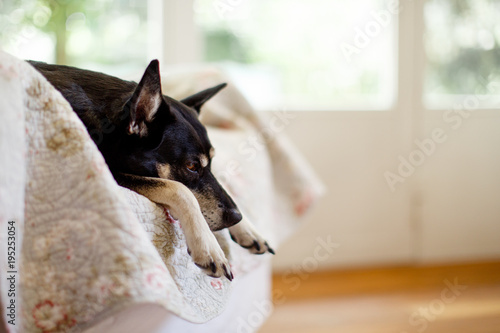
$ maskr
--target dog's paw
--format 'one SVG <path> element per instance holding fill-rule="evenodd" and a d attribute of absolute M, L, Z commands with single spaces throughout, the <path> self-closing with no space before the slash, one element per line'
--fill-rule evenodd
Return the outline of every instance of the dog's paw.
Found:
<path fill-rule="evenodd" d="M 204 218 L 199 209 L 183 210 L 181 214 L 177 214 L 172 215 L 168 207 L 164 207 L 167 221 L 179 221 L 181 225 L 186 241 L 188 254 L 190 255 L 196 265 L 202 269 L 209 276 L 218 278 L 224 276 L 231 281 L 234 277 L 230 269 L 229 263 L 215 236 L 209 228 Z M 196 207 L 197 203 L 195 197 L 187 189 L 187 198 L 191 196 L 194 201 L 190 204 Z M 179 219 L 175 218 L 179 215 Z"/>
<path fill-rule="evenodd" d="M 230 265 L 223 252 L 213 233 L 209 232 L 197 239 L 192 244 L 188 244 L 188 252 L 195 264 L 203 270 L 209 276 L 217 278 L 224 276 L 232 281 L 234 277 L 230 269 Z"/>
<path fill-rule="evenodd" d="M 274 251 L 263 238 L 254 228 L 248 221 L 244 220 L 239 223 L 229 228 L 230 235 L 233 241 L 237 243 L 241 246 L 248 249 L 251 253 L 258 254 L 263 254 L 268 252 L 274 255 L 275 253 Z"/>

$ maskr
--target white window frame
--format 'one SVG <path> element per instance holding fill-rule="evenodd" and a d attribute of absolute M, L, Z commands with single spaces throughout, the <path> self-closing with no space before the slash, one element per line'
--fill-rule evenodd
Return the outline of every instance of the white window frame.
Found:
<path fill-rule="evenodd" d="M 194 14 L 193 10 L 194 0 L 171 1 L 149 0 L 151 8 L 157 12 L 160 7 L 163 16 L 157 20 L 161 20 L 162 41 L 161 52 L 157 51 L 153 54 L 165 64 L 172 65 L 191 63 L 198 63 L 202 61 L 203 41 L 199 30 L 194 21 Z M 396 74 L 393 96 L 391 96 L 392 102 L 388 103 L 387 107 L 363 108 L 342 108 L 341 106 L 326 110 L 319 110 L 315 109 L 312 111 L 367 111 L 371 112 L 376 111 L 390 111 L 396 109 L 401 96 L 399 96 L 398 81 L 401 77 L 401 63 L 396 60 L 401 57 L 401 47 L 395 49 L 396 55 L 395 55 L 397 70 L 392 72 Z M 404 21 L 401 28 L 395 19 L 394 29 L 399 30 L 405 27 Z M 396 39 L 401 35 L 396 30 Z M 412 54 L 405 49 L 404 53 Z M 295 111 L 304 111 L 302 110 L 292 110 Z M 406 56 L 401 59 L 407 59 Z"/>
<path fill-rule="evenodd" d="M 424 100 L 424 74 L 426 66 L 426 61 L 423 38 L 424 32 L 424 9 L 425 1 L 399 0 L 399 16 L 394 25 L 396 37 L 395 58 L 395 81 L 393 104 L 385 108 L 362 108 L 348 109 L 340 107 L 335 107 L 330 110 L 311 110 L 315 111 L 334 111 L 339 112 L 346 111 L 350 112 L 357 111 L 386 111 L 392 113 L 397 110 L 399 114 L 403 113 L 408 115 L 407 121 L 415 120 L 422 117 L 422 110 L 429 111 L 445 111 L 455 102 L 463 101 L 467 96 L 449 96 L 440 103 L 429 105 Z M 149 0 L 150 5 L 156 22 L 161 22 L 154 28 L 162 31 L 161 43 L 151 43 L 153 48 L 150 54 L 155 57 L 161 59 L 164 64 L 171 65 L 191 63 L 198 63 L 202 61 L 203 40 L 200 32 L 194 21 L 194 14 L 193 10 L 194 0 L 179 0 L 173 1 Z M 478 111 L 495 111 L 490 104 L 480 104 Z"/>

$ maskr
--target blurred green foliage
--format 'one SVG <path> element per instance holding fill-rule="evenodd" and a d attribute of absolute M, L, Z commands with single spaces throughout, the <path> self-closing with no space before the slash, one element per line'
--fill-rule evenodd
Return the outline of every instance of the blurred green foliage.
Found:
<path fill-rule="evenodd" d="M 315 0 L 303 1 L 275 0 L 271 1 L 257 0 L 240 2 L 221 17 L 214 10 L 214 0 L 195 0 L 195 18 L 203 34 L 205 49 L 204 60 L 214 62 L 231 61 L 258 74 L 262 64 L 268 67 L 261 74 L 276 77 L 283 94 L 309 103 L 316 102 L 330 104 L 334 101 L 359 100 L 361 96 L 388 96 L 396 89 L 390 83 L 392 72 L 396 67 L 396 59 L 391 57 L 397 41 L 391 33 L 398 25 L 388 25 L 352 63 L 346 62 L 339 50 L 339 44 L 351 41 L 354 35 L 353 29 L 362 27 L 371 19 L 370 10 L 384 10 L 385 2 L 381 0 L 356 0 L 351 2 Z M 150 42 L 147 21 L 147 0 L 0 0 L 0 42 L 5 49 L 34 46 L 30 55 L 34 60 L 47 46 L 56 63 L 85 67 L 106 66 L 137 69 L 147 64 L 146 51 Z M 485 93 L 485 82 L 500 81 L 500 0 L 427 0 L 424 7 L 425 33 L 424 37 L 427 60 L 425 90 L 427 94 L 458 94 Z M 41 46 L 34 42 L 44 36 L 48 42 Z"/>
<path fill-rule="evenodd" d="M 425 20 L 426 26 L 425 39 L 427 58 L 426 89 L 428 93 L 443 94 L 486 94 L 486 82 L 500 81 L 500 0 L 428 0 L 425 7 Z"/>
<path fill-rule="evenodd" d="M 369 11 L 386 9 L 385 0 L 364 0 L 338 1 L 312 0 L 305 1 L 275 0 L 229 1 L 195 0 L 195 19 L 202 32 L 205 45 L 204 59 L 208 61 L 229 62 L 239 64 L 240 74 L 246 70 L 248 78 L 258 76 L 261 70 L 260 80 L 269 81 L 270 74 L 282 91 L 272 92 L 284 96 L 289 105 L 303 104 L 330 107 L 333 103 L 341 105 L 347 101 L 355 103 L 378 99 L 389 100 L 394 89 L 392 77 L 393 69 L 383 70 L 390 67 L 396 68 L 396 64 L 392 62 L 393 41 L 396 26 L 391 24 L 372 40 L 370 47 L 363 49 L 353 62 L 346 60 L 339 46 L 343 42 L 353 43 L 356 27 L 364 28 L 366 21 L 373 20 Z M 390 21 L 397 21 L 397 17 L 389 16 Z"/>
<path fill-rule="evenodd" d="M 147 37 L 147 1 L 133 0 L 88 0 L 84 1 L 72 0 L 5 0 L 0 2 L 0 42 L 8 48 L 14 49 L 20 45 L 33 42 L 33 36 L 45 36 L 51 39 L 55 63 L 81 66 L 92 64 L 104 64 L 115 65 L 138 62 L 142 65 L 146 63 Z"/>

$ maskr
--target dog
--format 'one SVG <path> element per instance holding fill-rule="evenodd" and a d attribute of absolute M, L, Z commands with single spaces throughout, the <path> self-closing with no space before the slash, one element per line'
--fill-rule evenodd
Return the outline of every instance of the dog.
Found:
<path fill-rule="evenodd" d="M 211 162 L 215 152 L 208 137 L 206 129 L 198 119 L 201 106 L 227 85 L 224 83 L 197 93 L 179 101 L 162 94 L 159 61 L 153 60 L 148 66 L 138 84 L 101 73 L 66 66 L 27 61 L 38 71 L 63 95 L 86 127 L 89 134 L 102 154 L 110 170 L 118 184 L 134 191 L 167 208 L 168 219 L 178 219 L 185 235 L 188 251 L 196 265 L 211 277 L 225 276 L 230 280 L 234 279 L 229 264 L 212 231 L 228 228 L 232 239 L 255 254 L 274 253 L 274 251 L 249 222 L 245 220 L 236 205 L 211 172 Z"/>

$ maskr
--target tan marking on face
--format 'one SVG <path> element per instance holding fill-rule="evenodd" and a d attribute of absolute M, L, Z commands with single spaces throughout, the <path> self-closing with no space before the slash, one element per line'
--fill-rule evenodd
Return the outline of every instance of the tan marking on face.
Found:
<path fill-rule="evenodd" d="M 193 191 L 193 193 L 200 206 L 200 209 L 205 219 L 211 230 L 216 230 L 220 229 L 223 224 L 223 210 L 218 206 L 219 201 L 212 195 L 204 193 L 197 191 Z"/>
<path fill-rule="evenodd" d="M 157 166 L 157 170 L 159 177 L 165 179 L 169 179 L 170 175 L 170 166 L 167 164 L 158 164 Z"/>
<path fill-rule="evenodd" d="M 200 162 L 202 167 L 204 168 L 208 165 L 209 161 L 207 157 L 205 155 L 201 155 L 200 158 Z"/>
<path fill-rule="evenodd" d="M 215 149 L 212 147 L 209 152 L 209 155 L 211 159 L 215 156 Z"/>

